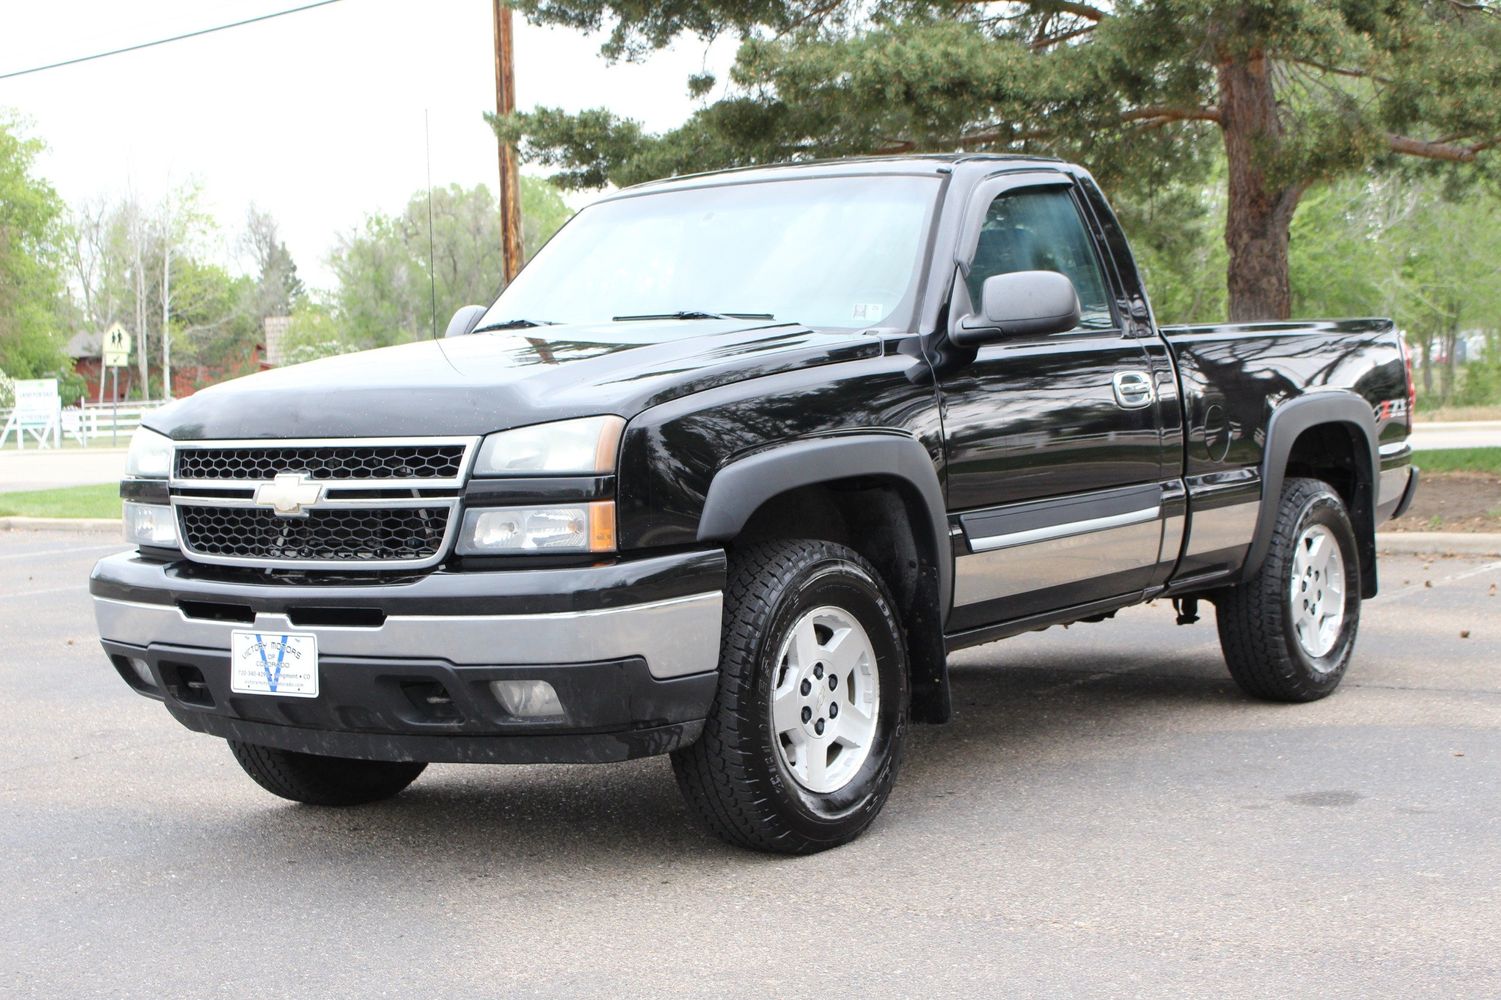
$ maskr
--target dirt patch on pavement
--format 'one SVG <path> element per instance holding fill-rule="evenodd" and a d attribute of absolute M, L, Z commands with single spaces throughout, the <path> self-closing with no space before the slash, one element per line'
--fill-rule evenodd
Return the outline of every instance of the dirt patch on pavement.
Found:
<path fill-rule="evenodd" d="M 1461 472 L 1423 474 L 1414 503 L 1402 518 L 1379 526 L 1381 531 L 1431 531 L 1494 532 L 1501 531 L 1501 477 L 1483 473 Z M 1416 464 L 1421 465 L 1420 454 Z"/>

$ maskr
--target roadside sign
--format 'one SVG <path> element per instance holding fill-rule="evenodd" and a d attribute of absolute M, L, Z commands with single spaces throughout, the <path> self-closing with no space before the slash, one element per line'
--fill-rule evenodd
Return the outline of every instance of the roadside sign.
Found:
<path fill-rule="evenodd" d="M 128 365 L 132 342 L 132 338 L 119 322 L 115 322 L 103 335 L 103 365 L 107 368 L 116 368 Z"/>
<path fill-rule="evenodd" d="M 41 447 L 60 446 L 61 426 L 61 402 L 58 379 L 19 380 L 15 382 L 15 403 L 10 416 L 0 434 L 0 447 L 4 446 L 14 433 L 19 447 L 24 448 L 26 436 L 31 435 Z"/>

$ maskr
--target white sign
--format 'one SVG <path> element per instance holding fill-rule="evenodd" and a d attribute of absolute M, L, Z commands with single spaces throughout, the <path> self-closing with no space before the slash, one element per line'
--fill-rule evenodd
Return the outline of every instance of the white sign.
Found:
<path fill-rule="evenodd" d="M 48 420 L 60 411 L 61 405 L 57 378 L 49 379 L 17 380 L 15 384 L 15 413 L 24 420 Z"/>
<path fill-rule="evenodd" d="M 235 693 L 315 698 L 318 694 L 318 669 L 317 638 L 315 634 L 260 632 L 233 630 L 231 634 L 231 690 Z"/>
<path fill-rule="evenodd" d="M 15 402 L 11 415 L 0 433 L 0 447 L 4 446 L 13 434 L 19 446 L 24 448 L 26 436 L 30 434 L 42 447 L 59 445 L 61 432 L 61 403 L 57 378 L 47 379 L 19 380 L 14 382 Z"/>
<path fill-rule="evenodd" d="M 132 342 L 130 334 L 117 321 L 103 334 L 103 365 L 107 368 L 128 366 Z"/>

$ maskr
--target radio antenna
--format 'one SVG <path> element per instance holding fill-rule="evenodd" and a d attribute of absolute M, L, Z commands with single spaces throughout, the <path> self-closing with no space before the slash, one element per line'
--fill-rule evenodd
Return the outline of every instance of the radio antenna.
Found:
<path fill-rule="evenodd" d="M 433 201 L 431 171 L 431 155 L 429 109 L 424 108 L 424 121 L 427 192 L 427 206 L 429 238 L 429 266 L 431 317 L 431 337 L 437 339 L 436 287 L 433 212 Z"/>

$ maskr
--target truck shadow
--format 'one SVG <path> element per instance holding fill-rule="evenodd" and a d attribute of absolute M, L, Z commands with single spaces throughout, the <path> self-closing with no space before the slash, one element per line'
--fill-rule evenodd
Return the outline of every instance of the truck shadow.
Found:
<path fill-rule="evenodd" d="M 1250 705 L 1220 664 L 1184 658 L 1178 661 L 1137 656 L 1096 662 L 1078 660 L 1062 654 L 1034 659 L 1026 665 L 962 665 L 951 669 L 954 716 L 947 726 L 913 726 L 906 776 L 977 761 L 976 756 L 1004 758 L 1014 766 L 1024 765 L 1026 754 L 1076 746 L 1094 736 L 1126 733 L 1149 720 L 1236 711 Z"/>
<path fill-rule="evenodd" d="M 380 870 L 407 862 L 419 851 L 423 866 L 465 872 L 472 878 L 511 877 L 580 864 L 606 871 L 645 864 L 754 866 L 789 862 L 729 848 L 698 830 L 680 797 L 667 758 L 656 758 L 616 765 L 512 767 L 436 766 L 395 801 L 348 811 L 272 805 L 248 814 L 234 835 L 253 839 L 264 849 L 268 837 L 308 861 L 310 852 Z M 1033 659 L 1024 666 L 960 665 L 953 670 L 957 717 L 947 726 L 913 726 L 896 793 L 871 834 L 901 838 L 947 808 L 941 799 L 962 786 L 964 793 L 1002 798 L 1021 781 L 1033 788 L 1057 777 L 1061 755 L 1089 755 L 1091 747 L 1169 725 L 1184 726 L 1186 717 L 1202 716 L 1214 727 L 1251 707 L 1218 665 L 1175 660 L 1082 662 L 1061 656 Z M 869 834 L 854 849 L 875 841 Z"/>

